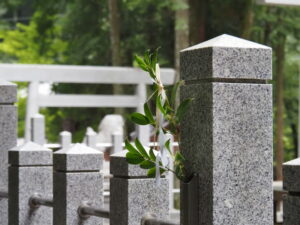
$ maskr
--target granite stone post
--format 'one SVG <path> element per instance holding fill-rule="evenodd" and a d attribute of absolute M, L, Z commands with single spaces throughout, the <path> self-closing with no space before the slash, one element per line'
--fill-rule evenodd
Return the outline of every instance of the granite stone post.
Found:
<path fill-rule="evenodd" d="M 16 146 L 17 142 L 17 109 L 14 104 L 17 100 L 17 87 L 15 84 L 3 81 L 0 81 L 0 192 L 8 193 L 8 150 Z M 8 225 L 8 198 L 0 198 L 0 225 Z"/>
<path fill-rule="evenodd" d="M 123 135 L 119 133 L 114 133 L 112 136 L 112 150 L 111 155 L 122 151 L 123 149 Z"/>
<path fill-rule="evenodd" d="M 31 119 L 31 141 L 41 145 L 44 145 L 46 141 L 45 140 L 45 118 L 43 115 L 39 114 L 35 114 Z"/>
<path fill-rule="evenodd" d="M 60 135 L 60 139 L 61 149 L 65 149 L 70 147 L 72 143 L 72 134 L 70 132 L 66 131 L 62 131 L 61 133 L 60 131 L 59 137 Z"/>
<path fill-rule="evenodd" d="M 52 150 L 46 148 L 41 145 L 32 142 L 28 142 L 23 145 L 12 149 L 9 152 L 9 165 L 10 163 L 9 172 L 9 225 L 38 225 L 45 224 L 49 225 L 53 224 L 52 208 L 43 206 L 36 208 L 31 208 L 29 204 L 29 198 L 37 194 L 43 197 L 52 198 L 53 170 Z"/>
<path fill-rule="evenodd" d="M 149 213 L 161 219 L 167 219 L 169 211 L 169 194 L 168 196 L 169 187 L 168 178 L 161 178 L 161 184 L 157 186 L 154 178 L 147 178 L 147 170 L 142 169 L 137 165 L 128 164 L 126 157 L 127 150 L 111 155 L 110 167 L 110 171 L 113 176 L 110 182 L 110 225 L 140 225 L 142 217 Z"/>
<path fill-rule="evenodd" d="M 283 164 L 283 189 L 289 192 L 284 196 L 283 205 L 283 224 L 286 225 L 291 225 L 300 224 L 300 158 L 299 158 L 292 160 Z"/>
<path fill-rule="evenodd" d="M 69 148 L 60 150 L 54 153 L 54 225 L 96 225 L 102 225 L 102 219 L 97 217 L 92 217 L 85 219 L 80 218 L 78 214 L 78 207 L 83 203 L 90 205 L 97 208 L 102 208 L 103 202 L 103 175 L 100 171 L 102 167 L 103 154 L 101 152 L 89 147 L 84 144 L 75 144 Z"/>
<path fill-rule="evenodd" d="M 191 106 L 181 122 L 181 139 L 180 148 L 186 159 L 186 167 L 189 175 L 196 174 L 190 185 L 182 185 L 183 189 L 181 199 L 190 200 L 191 204 L 187 204 L 182 209 L 181 224 L 188 225 L 269 225 L 273 224 L 273 197 L 272 182 L 273 178 L 272 133 L 272 86 L 266 82 L 272 79 L 272 48 L 228 35 L 222 35 L 218 37 L 183 50 L 180 53 L 181 79 L 185 81 L 185 85 L 181 89 L 181 101 L 188 98 L 194 99 Z M 189 215 L 194 215 L 193 218 L 199 218 L 189 223 Z M 189 198 L 194 191 L 193 199 Z M 194 190 L 184 190 L 190 188 Z"/>

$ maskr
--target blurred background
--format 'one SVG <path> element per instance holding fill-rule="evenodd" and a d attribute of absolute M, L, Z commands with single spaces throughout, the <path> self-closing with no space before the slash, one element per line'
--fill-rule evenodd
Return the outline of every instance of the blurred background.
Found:
<path fill-rule="evenodd" d="M 0 63 L 45 64 L 92 65 L 121 66 L 135 66 L 134 60 L 134 54 L 143 54 L 145 50 L 160 47 L 159 61 L 162 67 L 169 67 L 174 68 L 178 71 L 179 63 L 178 54 L 181 49 L 212 38 L 224 33 L 250 40 L 273 47 L 274 121 L 274 139 L 275 163 L 278 167 L 276 179 L 282 180 L 281 162 L 297 157 L 299 135 L 298 116 L 300 61 L 300 7 L 258 4 L 253 0 L 96 0 L 0 0 Z M 40 111 L 46 116 L 47 138 L 49 142 L 57 142 L 58 134 L 61 130 L 67 130 L 73 132 L 73 142 L 82 141 L 87 126 L 92 126 L 96 131 L 100 121 L 106 113 L 116 113 L 121 114 L 126 118 L 130 111 L 125 109 L 69 108 L 45 108 Z M 109 85 L 54 84 L 43 86 L 43 92 L 66 93 L 113 94 L 123 93 L 130 94 L 135 90 L 131 86 Z M 19 83 L 19 138 L 24 135 L 26 92 L 22 90 L 27 87 L 27 83 Z M 133 130 L 131 123 L 126 123 L 127 134 Z"/>

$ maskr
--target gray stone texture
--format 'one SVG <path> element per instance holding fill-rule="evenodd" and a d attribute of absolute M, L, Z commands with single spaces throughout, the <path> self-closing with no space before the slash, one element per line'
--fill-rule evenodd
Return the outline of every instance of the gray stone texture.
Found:
<path fill-rule="evenodd" d="M 33 166 L 40 165 L 53 165 L 53 157 L 52 150 L 49 149 L 44 147 L 43 146 L 33 142 L 28 142 L 23 145 L 12 149 L 9 152 L 9 164 L 19 166 L 28 166 L 35 165 Z"/>
<path fill-rule="evenodd" d="M 13 105 L 17 100 L 17 85 L 4 81 L 0 81 L 0 163 L 0 190 L 4 192 L 8 192 L 8 150 L 15 146 L 16 146 L 17 136 L 17 108 Z M 0 225 L 8 225 L 8 200 L 0 197 Z"/>
<path fill-rule="evenodd" d="M 140 166 L 138 165 L 129 164 L 126 160 L 126 153 L 129 151 L 125 150 L 111 155 L 110 160 L 110 173 L 117 177 L 147 177 L 147 170 L 140 168 Z"/>
<path fill-rule="evenodd" d="M 286 225 L 296 225 L 300 224 L 300 196 L 286 195 L 285 194 L 283 201 L 283 224 Z"/>
<path fill-rule="evenodd" d="M 103 174 L 95 171 L 96 172 L 54 172 L 54 225 L 102 225 L 102 219 L 97 217 L 91 217 L 88 219 L 84 220 L 79 217 L 77 211 L 79 206 L 84 202 L 88 202 L 93 206 L 99 208 L 103 208 Z"/>
<path fill-rule="evenodd" d="M 299 158 L 292 160 L 283 164 L 283 188 L 288 191 L 291 192 L 300 192 L 300 158 Z"/>
<path fill-rule="evenodd" d="M 220 82 L 212 82 L 205 80 L 193 84 L 189 82 L 181 88 L 181 100 L 188 98 L 193 98 L 192 106 L 185 115 L 181 123 L 181 140 L 180 147 L 182 152 L 187 160 L 186 165 L 189 174 L 197 173 L 199 177 L 198 192 L 198 206 L 199 222 L 192 224 L 219 225 L 273 225 L 273 199 L 272 182 L 273 178 L 272 133 L 272 86 L 264 83 L 241 83 L 240 79 L 271 79 L 271 49 L 242 40 L 232 37 L 220 36 L 220 39 L 215 42 L 200 46 L 184 50 L 181 54 L 181 69 L 184 80 L 200 80 L 204 78 L 225 78 Z M 217 57 L 203 58 L 207 55 L 202 51 L 211 51 L 215 56 L 215 49 L 218 53 Z M 211 64 L 211 71 L 201 66 Z M 194 56 L 187 55 L 190 50 Z M 218 43 L 223 40 L 225 45 Z M 231 49 L 224 49 L 227 45 Z M 242 41 L 244 47 L 240 47 Z"/>
<path fill-rule="evenodd" d="M 17 102 L 17 86 L 16 84 L 1 80 L 0 81 L 0 104 L 11 104 Z"/>
<path fill-rule="evenodd" d="M 154 215 L 158 218 L 163 219 L 167 219 L 169 211 L 168 192 L 169 188 L 168 187 L 169 184 L 167 178 L 162 178 L 159 186 L 156 185 L 155 179 L 148 178 L 140 179 L 128 179 L 115 177 L 111 179 L 110 188 L 110 225 L 140 225 L 142 217 L 149 213 Z"/>
<path fill-rule="evenodd" d="M 272 49 L 268 47 L 245 40 L 228 35 L 222 35 L 213 39 L 188 48 L 181 51 L 180 56 L 180 63 L 181 79 L 186 81 L 191 80 L 196 80 L 210 78 L 245 79 L 264 79 L 262 80 L 272 79 Z"/>
<path fill-rule="evenodd" d="M 52 166 L 41 166 L 21 167 L 11 166 L 9 169 L 9 225 L 49 225 L 53 224 L 52 208 L 43 206 L 34 209 L 30 208 L 29 203 L 30 197 L 36 193 L 40 194 L 42 196 L 47 197 L 52 196 L 53 180 L 52 181 L 53 171 Z"/>
<path fill-rule="evenodd" d="M 73 145 L 68 148 L 62 149 L 54 153 L 54 166 L 55 170 L 62 171 L 89 171 L 98 170 L 98 171 L 102 168 L 103 158 L 103 153 L 99 151 L 89 147 L 83 144 L 77 144 Z"/>

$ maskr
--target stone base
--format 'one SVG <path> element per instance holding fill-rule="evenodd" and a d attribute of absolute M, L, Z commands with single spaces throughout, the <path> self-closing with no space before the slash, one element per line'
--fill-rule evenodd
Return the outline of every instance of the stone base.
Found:
<path fill-rule="evenodd" d="M 8 201 L 7 199 L 1 198 L 0 201 L 0 225 L 8 225 Z"/>
<path fill-rule="evenodd" d="M 296 196 L 286 195 L 284 196 L 283 207 L 283 217 L 284 225 L 295 225 L 300 224 L 300 196 Z"/>
<path fill-rule="evenodd" d="M 157 186 L 154 179 L 148 178 L 140 179 L 130 178 L 132 179 L 120 178 L 112 178 L 110 182 L 110 211 L 111 215 L 110 222 L 111 225 L 141 225 L 141 218 L 146 214 L 154 214 L 157 218 L 166 219 L 168 218 L 169 208 L 169 186 L 169 181 L 165 178 L 161 178 L 161 184 Z"/>
<path fill-rule="evenodd" d="M 55 172 L 54 175 L 54 218 L 54 225 L 102 225 L 103 223 L 102 219 L 97 217 L 91 217 L 85 220 L 81 219 L 78 215 L 78 207 L 84 202 L 90 203 L 92 207 L 102 208 L 103 204 L 103 174 L 99 172 L 73 172 L 69 173 L 61 172 Z"/>

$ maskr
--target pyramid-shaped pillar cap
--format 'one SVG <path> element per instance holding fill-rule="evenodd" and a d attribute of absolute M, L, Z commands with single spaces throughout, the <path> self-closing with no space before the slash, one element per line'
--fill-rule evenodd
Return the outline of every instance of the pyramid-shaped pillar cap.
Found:
<path fill-rule="evenodd" d="M 0 80 L 0 105 L 1 103 L 10 104 L 15 103 L 17 100 L 17 85 L 13 83 L 2 80 Z"/>
<path fill-rule="evenodd" d="M 89 147 L 84 144 L 78 144 L 80 143 L 72 145 L 68 148 L 62 149 L 54 153 L 54 166 L 55 170 L 68 172 L 69 171 L 99 171 L 102 167 L 103 153 L 95 149 Z"/>
<path fill-rule="evenodd" d="M 17 166 L 39 166 L 51 165 L 53 164 L 52 155 L 52 150 L 49 149 L 44 147 L 43 146 L 33 142 L 29 142 L 17 147 L 10 150 L 9 151 L 9 164 Z"/>
<path fill-rule="evenodd" d="M 181 79 L 188 81 L 212 78 L 227 79 L 243 79 L 266 80 L 272 79 L 272 48 L 250 41 L 225 34 L 188 48 L 184 49 L 180 52 L 180 59 Z"/>

